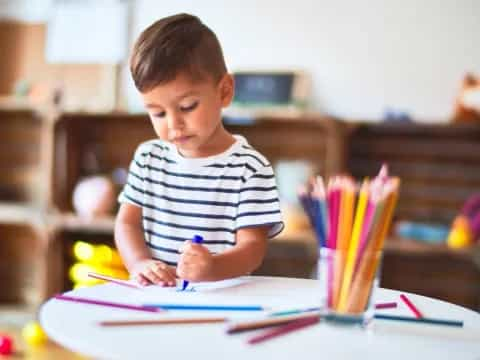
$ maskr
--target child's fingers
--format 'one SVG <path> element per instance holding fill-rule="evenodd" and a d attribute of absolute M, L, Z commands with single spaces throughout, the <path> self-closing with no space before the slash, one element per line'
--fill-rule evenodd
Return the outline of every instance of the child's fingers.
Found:
<path fill-rule="evenodd" d="M 180 253 L 184 253 L 190 251 L 192 247 L 191 248 L 192 242 L 189 240 L 188 240 L 183 243 L 183 244 L 179 249 Z"/>
<path fill-rule="evenodd" d="M 134 280 L 138 283 L 143 286 L 147 286 L 152 284 L 151 282 L 140 273 L 134 276 Z"/>
<path fill-rule="evenodd" d="M 148 268 L 141 274 L 144 276 L 150 281 L 153 283 L 158 284 L 163 282 L 162 280 L 153 269 L 149 268 Z"/>
<path fill-rule="evenodd" d="M 175 280 L 175 270 L 166 264 L 162 262 L 158 262 L 160 263 L 156 263 L 156 271 L 159 276 L 163 276 L 166 282 L 171 282 Z"/>
<path fill-rule="evenodd" d="M 208 253 L 208 249 L 202 245 L 200 244 L 195 244 L 190 242 L 189 244 L 185 244 L 184 246 L 180 248 L 180 253 L 182 254 L 201 255 Z"/>
<path fill-rule="evenodd" d="M 193 262 L 196 257 L 199 257 L 196 254 L 188 253 L 189 252 L 181 254 L 180 258 L 180 262 L 184 264 L 187 264 Z"/>
<path fill-rule="evenodd" d="M 169 266 L 162 262 L 157 262 L 150 267 L 149 266 L 149 270 L 153 272 L 153 274 L 160 280 L 156 283 L 162 283 L 168 285 L 174 285 L 175 283 L 175 273 L 173 273 L 169 267 Z"/>

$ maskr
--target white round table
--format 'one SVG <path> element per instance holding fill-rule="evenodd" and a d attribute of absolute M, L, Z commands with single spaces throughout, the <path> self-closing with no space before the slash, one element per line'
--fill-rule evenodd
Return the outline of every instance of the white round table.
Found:
<path fill-rule="evenodd" d="M 409 297 L 426 317 L 464 321 L 464 326 L 460 328 L 382 320 L 375 320 L 372 329 L 368 331 L 354 326 L 338 326 L 326 323 L 320 323 L 256 345 L 248 345 L 246 340 L 256 333 L 252 332 L 230 335 L 225 333 L 226 325 L 222 323 L 215 324 L 163 325 L 116 327 L 100 327 L 97 322 L 106 320 L 145 319 L 172 317 L 210 316 L 257 317 L 264 313 L 250 313 L 182 311 L 171 311 L 155 314 L 50 299 L 41 307 L 39 316 L 41 324 L 50 338 L 71 350 L 92 357 L 106 359 L 207 359 L 247 360 L 311 359 L 379 359 L 383 360 L 406 359 L 480 359 L 480 314 L 453 304 L 409 293 Z M 218 304 L 219 299 L 230 299 L 229 303 L 270 305 L 272 310 L 315 306 L 318 291 L 316 280 L 253 276 L 242 278 L 246 281 L 240 286 L 218 289 L 219 296 L 210 290 L 212 304 Z M 116 302 L 145 302 L 143 296 L 137 290 L 112 284 L 105 284 L 71 291 L 67 295 Z M 411 312 L 400 300 L 398 290 L 378 289 L 376 302 L 397 302 L 397 308 L 376 311 L 385 314 L 411 316 Z M 166 293 L 157 301 L 165 303 L 175 301 L 184 295 L 187 303 L 195 303 L 195 293 Z"/>

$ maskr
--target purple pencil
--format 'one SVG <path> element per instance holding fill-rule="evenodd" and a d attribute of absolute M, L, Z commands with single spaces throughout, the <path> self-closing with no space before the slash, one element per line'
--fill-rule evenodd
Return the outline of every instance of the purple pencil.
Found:
<path fill-rule="evenodd" d="M 79 303 L 83 303 L 93 305 L 104 306 L 132 310 L 148 312 L 159 312 L 163 309 L 153 307 L 143 306 L 132 305 L 119 303 L 96 300 L 78 297 L 74 297 L 65 295 L 55 295 L 54 297 L 55 299 L 67 301 Z"/>

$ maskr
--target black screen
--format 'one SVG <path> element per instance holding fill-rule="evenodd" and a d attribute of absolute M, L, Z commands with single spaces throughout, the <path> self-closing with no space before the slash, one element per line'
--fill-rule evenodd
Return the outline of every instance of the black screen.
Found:
<path fill-rule="evenodd" d="M 254 103 L 277 104 L 286 104 L 292 101 L 291 96 L 294 77 L 294 73 L 240 73 L 238 74 L 234 74 L 235 82 L 235 94 L 234 101 L 241 103 Z"/>

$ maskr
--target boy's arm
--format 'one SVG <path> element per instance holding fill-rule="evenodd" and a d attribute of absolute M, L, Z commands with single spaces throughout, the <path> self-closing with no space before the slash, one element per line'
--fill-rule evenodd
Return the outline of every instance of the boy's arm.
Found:
<path fill-rule="evenodd" d="M 211 255 L 205 247 L 199 244 L 195 244 L 190 242 L 183 249 L 177 272 L 180 277 L 185 278 L 191 281 L 216 281 L 249 274 L 260 266 L 266 253 L 268 243 L 267 238 L 269 227 L 265 226 L 250 227 L 239 229 L 236 235 L 236 245 L 232 248 L 225 251 L 219 254 Z"/>
<path fill-rule="evenodd" d="M 118 249 L 127 269 L 131 270 L 135 263 L 139 261 L 151 258 L 148 248 L 145 244 L 142 223 L 142 212 L 141 208 L 127 203 L 122 203 L 115 221 L 115 242 L 117 249 Z"/>
<path fill-rule="evenodd" d="M 150 252 L 145 243 L 142 224 L 142 209 L 136 206 L 126 203 L 122 203 L 116 219 L 115 228 L 115 239 L 116 245 L 125 264 L 131 276 L 142 285 L 147 285 L 151 283 L 170 286 L 174 286 L 176 282 L 175 279 L 175 269 L 160 261 L 152 259 Z"/>

